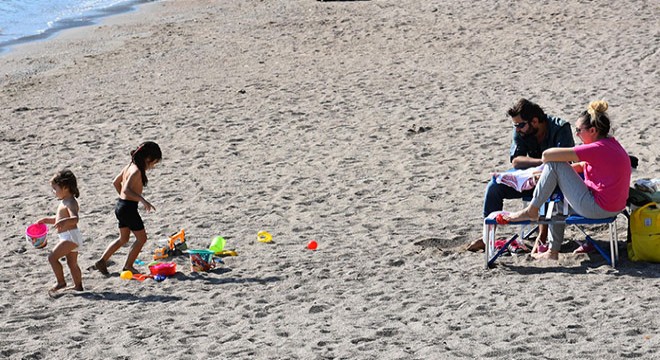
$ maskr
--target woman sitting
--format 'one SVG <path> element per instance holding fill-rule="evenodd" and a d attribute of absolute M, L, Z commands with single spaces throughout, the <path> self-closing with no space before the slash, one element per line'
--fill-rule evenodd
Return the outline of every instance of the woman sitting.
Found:
<path fill-rule="evenodd" d="M 615 216 L 625 208 L 631 176 L 631 168 L 630 157 L 617 140 L 610 135 L 611 123 L 607 114 L 608 104 L 604 101 L 595 101 L 590 103 L 588 109 L 580 114 L 575 125 L 576 134 L 584 143 L 571 148 L 550 148 L 542 153 L 542 162 L 546 164 L 535 188 L 533 198 L 528 207 L 518 212 L 504 217 L 509 221 L 538 220 L 540 208 L 558 186 L 573 212 L 585 217 L 597 219 Z M 564 236 L 565 224 L 551 224 L 550 229 L 550 246 L 548 252 L 532 254 L 537 259 L 557 259 Z M 583 173 L 584 179 L 578 174 Z"/>

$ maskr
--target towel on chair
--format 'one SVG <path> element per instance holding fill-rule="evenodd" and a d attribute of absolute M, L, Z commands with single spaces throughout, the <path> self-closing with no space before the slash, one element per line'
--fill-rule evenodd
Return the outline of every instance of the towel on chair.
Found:
<path fill-rule="evenodd" d="M 513 188 L 520 192 L 533 189 L 535 187 L 537 180 L 537 176 L 543 169 L 543 165 L 539 165 L 541 166 L 525 169 L 493 174 L 496 183 L 503 184 Z"/>

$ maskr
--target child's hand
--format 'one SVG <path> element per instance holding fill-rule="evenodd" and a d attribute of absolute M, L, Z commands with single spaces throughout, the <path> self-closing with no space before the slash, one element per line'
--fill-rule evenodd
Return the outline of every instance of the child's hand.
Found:
<path fill-rule="evenodd" d="M 46 218 L 42 218 L 38 220 L 37 219 L 37 223 L 42 224 L 54 224 L 55 220 L 55 218 L 53 217 L 44 217 Z"/>
<path fill-rule="evenodd" d="M 58 232 L 62 232 L 64 229 L 64 221 L 59 221 L 53 225 L 56 229 Z"/>
<path fill-rule="evenodd" d="M 156 210 L 154 206 L 147 201 L 143 199 L 143 204 L 147 212 L 154 211 Z"/>

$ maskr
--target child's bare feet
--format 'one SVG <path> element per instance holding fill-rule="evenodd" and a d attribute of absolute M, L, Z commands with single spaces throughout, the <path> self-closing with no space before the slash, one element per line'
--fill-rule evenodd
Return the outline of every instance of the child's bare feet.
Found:
<path fill-rule="evenodd" d="M 107 265 L 105 261 L 102 259 L 96 262 L 94 266 L 96 270 L 97 270 L 103 274 L 104 275 L 109 275 L 109 273 L 107 269 Z"/>
<path fill-rule="evenodd" d="M 60 290 L 66 287 L 66 283 L 60 284 L 61 283 L 57 283 L 55 286 L 48 290 L 48 292 L 49 296 L 54 297 L 52 296 Z"/>
<path fill-rule="evenodd" d="M 136 269 L 133 267 L 124 267 L 122 271 L 129 271 L 133 274 L 140 274 L 140 272 Z"/>
<path fill-rule="evenodd" d="M 538 260 L 558 260 L 558 256 L 559 252 L 557 251 L 550 250 L 542 253 L 535 253 L 531 254 L 532 257 Z"/>
<path fill-rule="evenodd" d="M 49 290 L 50 291 L 54 292 L 57 291 L 66 287 L 66 283 L 57 283 L 56 285 Z"/>

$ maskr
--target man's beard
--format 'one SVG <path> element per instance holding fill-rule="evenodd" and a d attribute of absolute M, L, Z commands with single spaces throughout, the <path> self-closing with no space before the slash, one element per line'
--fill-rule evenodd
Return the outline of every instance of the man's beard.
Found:
<path fill-rule="evenodd" d="M 531 126 L 531 124 L 530 123 L 528 126 L 529 127 L 528 132 L 525 133 L 525 137 L 530 137 L 534 136 L 538 133 L 538 129 Z"/>

